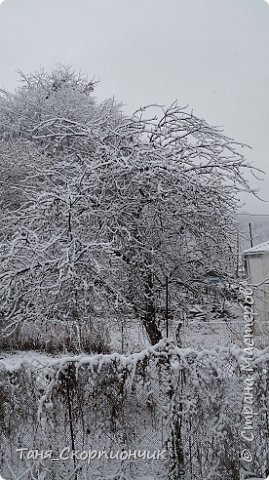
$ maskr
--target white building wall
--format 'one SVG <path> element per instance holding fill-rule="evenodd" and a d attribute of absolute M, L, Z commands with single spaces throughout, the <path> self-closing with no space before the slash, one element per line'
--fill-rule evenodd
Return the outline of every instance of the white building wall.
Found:
<path fill-rule="evenodd" d="M 257 314 L 257 321 L 264 322 L 269 322 L 269 251 L 255 254 L 245 255 L 245 258 L 247 266 L 247 276 L 251 284 L 255 285 L 259 285 L 267 279 L 267 283 L 265 283 L 259 287 L 255 287 L 255 297 L 254 295 L 255 303 L 255 310 Z"/>
<path fill-rule="evenodd" d="M 269 251 L 268 253 L 256 254 L 254 254 L 246 256 L 247 262 L 248 276 L 252 277 L 251 278 L 251 283 L 254 284 L 258 284 L 262 283 L 265 279 L 269 277 Z"/>

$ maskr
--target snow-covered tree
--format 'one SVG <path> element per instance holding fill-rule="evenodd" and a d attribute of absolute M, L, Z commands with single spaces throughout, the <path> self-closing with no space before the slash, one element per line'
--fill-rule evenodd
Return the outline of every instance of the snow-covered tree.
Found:
<path fill-rule="evenodd" d="M 1 332 L 10 335 L 19 325 L 30 322 L 47 326 L 56 320 L 59 324 L 69 321 L 75 322 L 80 333 L 86 324 L 97 325 L 99 318 L 108 321 L 111 315 L 132 315 L 141 321 L 153 345 L 163 337 L 162 324 L 165 288 L 168 280 L 171 305 L 179 310 L 184 308 L 187 298 L 198 298 L 206 292 L 208 272 L 215 271 L 225 279 L 234 275 L 234 243 L 233 216 L 238 204 L 238 191 L 250 189 L 244 177 L 244 170 L 249 166 L 242 153 L 243 146 L 226 137 L 222 132 L 175 104 L 166 109 L 162 107 L 149 107 L 141 109 L 130 116 L 123 114 L 112 99 L 98 104 L 91 94 L 95 84 L 65 68 L 59 68 L 53 72 L 21 76 L 23 84 L 14 94 L 3 92 L 0 101 L 0 132 L 2 223 L 0 250 L 1 257 L 0 284 Z"/>

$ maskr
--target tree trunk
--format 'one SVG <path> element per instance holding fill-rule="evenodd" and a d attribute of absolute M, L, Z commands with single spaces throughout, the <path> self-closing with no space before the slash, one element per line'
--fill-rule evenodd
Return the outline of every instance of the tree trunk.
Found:
<path fill-rule="evenodd" d="M 146 279 L 145 286 L 145 313 L 142 318 L 144 327 L 151 343 L 153 345 L 157 343 L 162 339 L 162 335 L 156 323 L 155 306 L 153 291 L 153 286 L 152 275 L 153 274 L 149 273 Z"/>

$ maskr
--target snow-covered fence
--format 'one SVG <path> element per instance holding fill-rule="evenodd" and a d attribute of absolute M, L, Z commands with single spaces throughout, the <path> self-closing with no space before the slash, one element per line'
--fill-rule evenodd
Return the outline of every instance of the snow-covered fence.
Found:
<path fill-rule="evenodd" d="M 0 471 L 6 479 L 20 478 L 47 479 L 134 479 L 214 479 L 240 480 L 243 418 L 242 411 L 244 388 L 241 368 L 242 350 L 236 347 L 205 350 L 181 349 L 171 342 L 162 341 L 158 344 L 128 356 L 119 354 L 66 356 L 56 357 L 34 354 L 27 359 L 20 356 L 2 358 L 0 374 L 0 394 L 1 400 L 0 415 L 2 454 Z M 252 456 L 256 474 L 262 476 L 266 469 L 266 455 L 268 440 L 267 414 L 268 410 L 268 378 L 266 370 L 269 359 L 269 349 L 255 352 L 254 385 L 253 409 L 259 413 L 255 419 L 255 449 Z M 113 453 L 119 457 L 110 458 Z M 98 461 L 99 452 L 103 453 Z"/>

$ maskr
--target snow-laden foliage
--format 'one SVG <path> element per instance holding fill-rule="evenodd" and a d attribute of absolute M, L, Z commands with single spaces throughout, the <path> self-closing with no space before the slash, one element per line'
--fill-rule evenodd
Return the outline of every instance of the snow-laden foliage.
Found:
<path fill-rule="evenodd" d="M 0 408 L 2 449 L 5 455 L 1 463 L 1 473 L 9 473 L 9 463 L 18 478 L 24 473 L 34 479 L 67 479 L 76 468 L 78 479 L 89 478 L 108 480 L 145 478 L 152 480 L 157 478 L 174 479 L 241 480 L 244 471 L 249 470 L 240 457 L 240 453 L 246 446 L 241 434 L 245 421 L 243 413 L 244 389 L 244 373 L 240 367 L 243 351 L 237 347 L 205 350 L 181 349 L 171 342 L 161 341 L 157 345 L 128 356 L 118 354 L 69 356 L 54 358 L 34 353 L 26 359 L 18 356 L 16 361 L 7 357 L 1 361 L 0 382 L 1 410 Z M 266 460 L 264 453 L 267 449 L 268 435 L 268 374 L 262 372 L 268 368 L 269 353 L 267 349 L 263 351 L 255 351 L 253 402 L 250 406 L 255 413 L 255 441 L 251 446 L 253 461 L 251 465 L 257 475 L 265 476 Z M 123 461 L 102 457 L 102 461 L 80 461 L 77 457 L 74 461 L 58 461 L 26 458 L 26 451 L 21 460 L 16 449 L 21 448 L 52 451 L 55 459 L 65 447 L 78 452 L 100 451 L 113 452 L 144 450 L 151 452 L 166 450 L 165 458 L 148 460 L 142 458 Z"/>
<path fill-rule="evenodd" d="M 242 153 L 242 146 L 225 136 L 222 132 L 175 104 L 167 108 L 155 106 L 140 109 L 131 116 L 123 115 L 112 99 L 98 104 L 92 96 L 94 84 L 65 68 L 61 68 L 50 74 L 43 73 L 22 77 L 22 86 L 13 94 L 3 92 L 0 100 L 1 222 L 0 252 L 1 256 L 0 284 L 1 332 L 9 336 L 27 322 L 34 323 L 41 332 L 45 325 L 72 323 L 83 331 L 86 325 L 105 324 L 111 315 L 135 315 L 141 321 L 152 344 L 162 338 L 165 284 L 168 280 L 171 308 L 186 305 L 186 300 L 201 299 L 208 289 L 208 273 L 215 272 L 224 279 L 233 278 L 235 269 L 233 218 L 238 202 L 237 193 L 242 189 L 249 189 L 243 170 L 249 166 Z"/>

